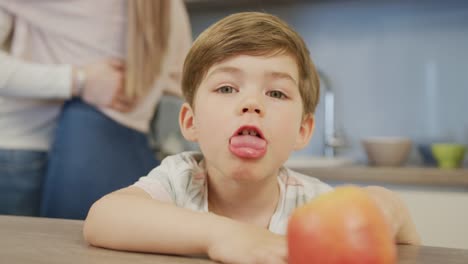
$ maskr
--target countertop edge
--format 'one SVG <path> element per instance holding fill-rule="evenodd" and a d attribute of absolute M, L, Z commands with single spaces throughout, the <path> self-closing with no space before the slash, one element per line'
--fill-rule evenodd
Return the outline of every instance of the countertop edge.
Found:
<path fill-rule="evenodd" d="M 443 187 L 465 188 L 468 189 L 468 169 L 444 169 L 416 167 L 377 167 L 355 166 L 346 166 L 342 167 L 327 167 L 319 168 L 289 167 L 291 170 L 317 178 L 323 181 L 339 181 L 352 183 L 355 182 L 405 185 L 420 186 Z"/>

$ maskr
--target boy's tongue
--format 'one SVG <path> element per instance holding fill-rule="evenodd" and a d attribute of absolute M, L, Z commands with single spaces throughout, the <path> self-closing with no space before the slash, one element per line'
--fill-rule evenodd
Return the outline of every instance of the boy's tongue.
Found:
<path fill-rule="evenodd" d="M 259 158 L 263 156 L 266 152 L 266 141 L 256 136 L 246 135 L 239 135 L 231 137 L 229 149 L 235 155 L 241 158 Z"/>

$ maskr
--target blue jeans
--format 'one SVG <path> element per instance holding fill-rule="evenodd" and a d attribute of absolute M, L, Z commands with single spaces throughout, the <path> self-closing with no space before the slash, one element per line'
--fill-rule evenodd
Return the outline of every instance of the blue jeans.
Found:
<path fill-rule="evenodd" d="M 35 216 L 39 216 L 39 209 L 41 193 L 41 189 L 47 160 L 47 153 L 39 151 L 19 150 L 0 149 L 0 214 Z"/>
<path fill-rule="evenodd" d="M 139 132 L 120 125 L 97 110 L 78 99 L 73 99 L 65 104 L 59 119 L 54 141 L 50 152 L 44 186 L 41 209 L 41 216 L 57 218 L 84 219 L 91 205 L 104 195 L 132 184 L 159 164 L 149 146 L 148 140 L 145 134 Z"/>

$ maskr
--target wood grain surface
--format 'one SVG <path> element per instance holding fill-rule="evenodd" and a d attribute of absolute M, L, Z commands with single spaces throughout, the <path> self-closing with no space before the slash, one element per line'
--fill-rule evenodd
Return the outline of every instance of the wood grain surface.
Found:
<path fill-rule="evenodd" d="M 116 251 L 93 247 L 86 244 L 82 237 L 83 221 L 10 216 L 0 216 L 0 263 L 13 263 L 18 264 L 35 263 L 42 264 L 65 263 L 72 264 L 85 263 L 89 264 L 98 263 L 106 263 L 119 264 L 123 263 L 156 264 L 201 264 L 216 263 L 206 259 L 154 254 L 150 254 Z M 398 246 L 399 256 L 398 264 L 464 264 L 468 263 L 468 250 L 430 247 Z"/>

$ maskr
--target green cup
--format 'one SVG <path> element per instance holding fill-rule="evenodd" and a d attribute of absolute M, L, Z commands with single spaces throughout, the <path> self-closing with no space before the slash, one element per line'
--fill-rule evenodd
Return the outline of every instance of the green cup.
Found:
<path fill-rule="evenodd" d="M 440 143 L 436 144 L 432 144 L 431 147 L 432 153 L 438 164 L 438 168 L 444 168 L 451 169 L 460 167 L 462 163 L 466 149 L 465 145 L 459 144 L 445 144 Z"/>

